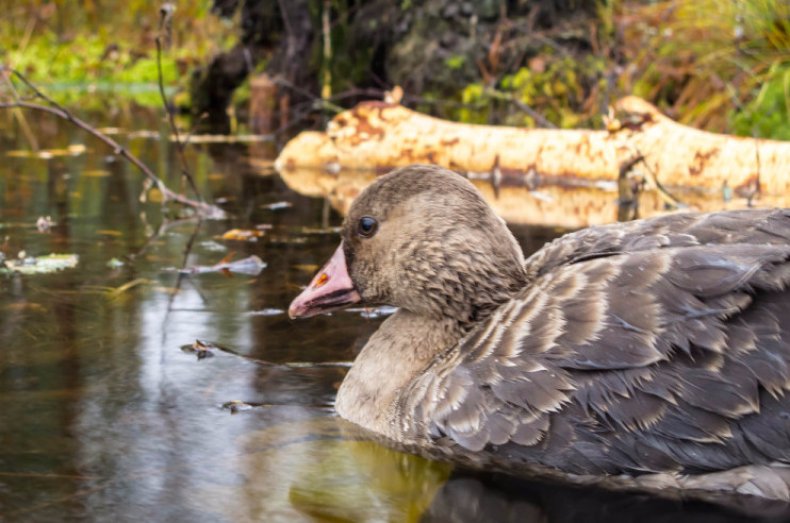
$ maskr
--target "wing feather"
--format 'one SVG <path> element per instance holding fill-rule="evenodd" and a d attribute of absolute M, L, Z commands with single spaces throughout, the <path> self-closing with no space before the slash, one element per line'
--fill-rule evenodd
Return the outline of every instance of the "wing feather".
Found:
<path fill-rule="evenodd" d="M 555 242 L 526 262 L 534 281 L 521 295 L 496 311 L 488 320 L 431 367 L 403 393 L 399 405 L 405 436 L 446 438 L 471 451 L 501 452 L 576 473 L 656 472 L 710 470 L 755 463 L 790 462 L 790 322 L 786 320 L 790 303 L 790 212 L 766 211 L 754 214 L 686 215 L 582 232 Z"/>

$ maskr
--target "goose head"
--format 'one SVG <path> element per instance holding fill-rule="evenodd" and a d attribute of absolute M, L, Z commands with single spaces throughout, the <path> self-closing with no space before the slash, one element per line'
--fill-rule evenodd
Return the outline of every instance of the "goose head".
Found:
<path fill-rule="evenodd" d="M 289 305 L 290 318 L 308 317 L 340 309 L 355 303 L 370 305 L 387 304 L 438 320 L 449 318 L 465 328 L 481 320 L 526 283 L 523 253 L 502 219 L 495 215 L 474 186 L 462 176 L 439 167 L 416 165 L 396 170 L 380 178 L 363 191 L 352 205 L 343 224 L 341 241 L 336 251 L 301 294 Z"/>

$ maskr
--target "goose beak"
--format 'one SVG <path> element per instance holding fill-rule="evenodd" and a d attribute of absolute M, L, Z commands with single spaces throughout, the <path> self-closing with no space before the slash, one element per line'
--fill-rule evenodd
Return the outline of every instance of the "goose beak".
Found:
<path fill-rule="evenodd" d="M 312 317 L 319 314 L 333 311 L 361 301 L 361 297 L 349 275 L 342 241 L 332 256 L 324 266 L 318 272 L 310 283 L 293 301 L 290 305 L 288 312 L 291 319 Z"/>

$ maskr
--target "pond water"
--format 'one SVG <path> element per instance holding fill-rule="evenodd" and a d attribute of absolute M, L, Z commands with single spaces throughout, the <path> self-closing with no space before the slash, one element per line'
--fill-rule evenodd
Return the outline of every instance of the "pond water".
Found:
<path fill-rule="evenodd" d="M 221 202 L 232 217 L 225 221 L 164 220 L 158 205 L 139 201 L 144 180 L 130 165 L 109 155 L 100 143 L 58 121 L 33 115 L 28 117 L 41 148 L 73 148 L 29 157 L 30 144 L 7 115 L 0 114 L 0 242 L 7 257 L 65 253 L 79 256 L 77 267 L 49 274 L 0 276 L 0 521 L 435 521 L 745 521 L 744 512 L 701 503 L 663 500 L 642 494 L 618 494 L 472 472 L 395 451 L 373 442 L 332 414 L 333 397 L 350 361 L 382 319 L 360 309 L 293 323 L 283 310 L 334 248 L 341 218 L 324 199 L 300 195 L 269 169 L 273 144 L 211 144 L 188 148 L 187 160 L 203 193 Z M 103 115 L 101 125 L 123 127 L 119 138 L 177 187 L 180 167 L 174 146 L 155 136 L 131 138 L 122 131 L 148 129 L 168 133 L 157 115 L 137 112 Z M 268 266 L 258 275 L 211 272 L 181 276 L 177 269 L 215 264 L 234 255 L 234 260 L 257 254 Z M 533 251 L 560 231 L 520 226 L 513 228 L 526 251 Z M 221 235 L 231 228 L 263 230 L 255 242 L 223 240 Z M 753 520 L 780 521 L 786 514 L 762 513 Z M 53 224 L 40 232 L 36 220 L 49 215 Z M 200 339 L 209 349 L 189 350 Z"/>

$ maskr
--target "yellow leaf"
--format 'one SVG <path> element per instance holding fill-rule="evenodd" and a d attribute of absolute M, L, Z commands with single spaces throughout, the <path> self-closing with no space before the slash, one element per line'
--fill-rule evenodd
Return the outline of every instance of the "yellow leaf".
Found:
<path fill-rule="evenodd" d="M 160 190 L 156 188 L 152 188 L 148 193 L 148 200 L 153 203 L 162 203 L 163 199 L 163 196 Z"/>
<path fill-rule="evenodd" d="M 102 230 L 100 230 L 95 231 L 99 234 L 108 236 L 119 237 L 123 235 L 123 233 L 117 230 L 100 229 Z"/>
<path fill-rule="evenodd" d="M 90 170 L 86 170 L 82 172 L 82 175 L 88 177 L 106 177 L 110 175 L 110 172 L 105 170 L 97 169 L 94 169 Z"/>
<path fill-rule="evenodd" d="M 237 241 L 244 241 L 255 242 L 260 237 L 264 237 L 264 231 L 255 229 L 231 229 L 223 234 L 221 238 L 224 240 Z"/>

